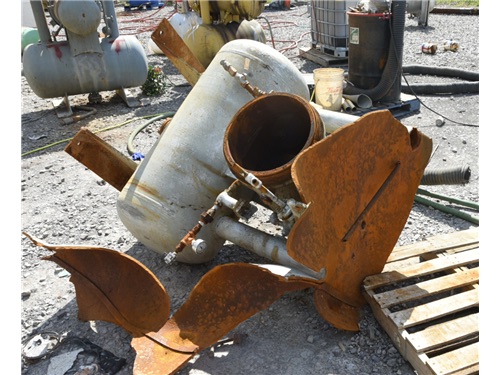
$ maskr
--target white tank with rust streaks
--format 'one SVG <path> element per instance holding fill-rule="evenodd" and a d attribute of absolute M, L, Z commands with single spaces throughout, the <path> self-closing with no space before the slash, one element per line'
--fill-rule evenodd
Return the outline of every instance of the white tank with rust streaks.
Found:
<path fill-rule="evenodd" d="M 117 206 L 119 217 L 130 232 L 147 247 L 159 253 L 173 252 L 178 243 L 199 221 L 201 213 L 212 207 L 218 194 L 230 186 L 233 180 L 223 155 L 223 139 L 226 128 L 237 111 L 253 98 L 220 64 L 220 60 L 227 60 L 239 73 L 246 73 L 250 83 L 264 91 L 284 92 L 296 94 L 309 101 L 309 91 L 304 77 L 290 60 L 269 46 L 259 42 L 248 40 L 235 40 L 224 45 L 207 68 L 182 104 L 169 125 L 146 156 L 119 195 Z M 200 232 L 197 237 L 205 240 L 208 246 L 204 254 L 197 254 L 188 246 L 176 257 L 179 261 L 189 263 L 201 263 L 212 259 L 226 240 L 216 235 L 208 223 Z"/>

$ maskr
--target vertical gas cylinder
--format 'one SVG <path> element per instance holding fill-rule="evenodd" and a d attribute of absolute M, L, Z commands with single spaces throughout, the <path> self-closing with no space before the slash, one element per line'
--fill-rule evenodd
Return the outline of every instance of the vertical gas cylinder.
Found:
<path fill-rule="evenodd" d="M 366 89 L 374 87 L 379 83 L 388 58 L 389 47 L 390 43 L 390 30 L 389 26 L 390 18 L 388 14 L 378 13 L 361 13 L 349 12 L 350 37 L 349 50 L 348 71 L 349 81 L 353 83 L 356 87 Z"/>

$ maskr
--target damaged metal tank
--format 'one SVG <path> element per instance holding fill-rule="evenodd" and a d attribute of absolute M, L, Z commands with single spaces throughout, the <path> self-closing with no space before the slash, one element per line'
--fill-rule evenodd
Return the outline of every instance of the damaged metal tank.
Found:
<path fill-rule="evenodd" d="M 200 213 L 211 207 L 218 194 L 226 189 L 234 179 L 223 156 L 223 141 L 226 128 L 232 118 L 241 107 L 253 99 L 252 95 L 243 89 L 237 80 L 230 76 L 221 65 L 221 60 L 226 60 L 238 71 L 246 74 L 253 84 L 265 91 L 285 92 L 297 95 L 305 100 L 309 100 L 309 92 L 305 79 L 289 60 L 271 47 L 255 41 L 236 40 L 226 44 L 219 52 L 188 95 L 169 125 L 149 152 L 119 196 L 118 203 L 118 213 L 125 226 L 143 243 L 150 248 L 161 253 L 174 251 L 179 240 L 198 222 Z M 207 246 L 203 253 L 198 254 L 191 250 L 178 254 L 179 260 L 190 263 L 199 263 L 207 261 L 215 256 L 225 240 L 214 233 L 212 229 L 204 228 L 200 234 Z M 288 129 L 282 129 L 292 135 L 295 125 L 288 121 Z M 286 116 L 286 108 L 281 113 Z"/>
<path fill-rule="evenodd" d="M 265 1 L 257 0 L 232 1 L 224 0 L 201 1 L 197 0 L 177 0 L 176 5 L 177 10 L 169 21 L 180 37 L 202 65 L 206 68 L 223 45 L 232 40 L 239 39 L 255 40 L 266 44 L 266 37 L 263 29 L 257 19 L 265 8 Z M 163 53 L 152 38 L 149 44 L 152 51 L 156 53 Z"/>

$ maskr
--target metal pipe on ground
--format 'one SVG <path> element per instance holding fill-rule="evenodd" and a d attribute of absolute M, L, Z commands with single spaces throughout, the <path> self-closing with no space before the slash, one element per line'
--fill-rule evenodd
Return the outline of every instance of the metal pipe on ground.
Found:
<path fill-rule="evenodd" d="M 230 218 L 224 215 L 214 223 L 217 235 L 233 243 L 281 265 L 292 268 L 290 272 L 296 275 L 304 276 L 312 278 L 320 281 L 323 277 L 322 273 L 313 271 L 295 260 L 288 255 L 286 247 L 286 242 L 285 238 L 273 236 Z"/>

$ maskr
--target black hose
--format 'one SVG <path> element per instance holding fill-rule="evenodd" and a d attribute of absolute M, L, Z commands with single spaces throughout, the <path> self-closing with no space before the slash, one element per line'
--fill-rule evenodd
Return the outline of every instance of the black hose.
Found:
<path fill-rule="evenodd" d="M 479 93 L 479 82 L 460 82 L 462 83 L 434 84 L 413 84 L 410 86 L 402 86 L 401 91 L 407 94 L 427 95 L 438 94 L 464 94 L 471 93 L 469 94 Z"/>
<path fill-rule="evenodd" d="M 421 185 L 459 185 L 468 183 L 470 179 L 471 173 L 470 167 L 466 166 L 456 167 L 444 169 L 426 169 L 420 182 Z"/>
<path fill-rule="evenodd" d="M 446 77 L 451 77 L 460 78 L 469 81 L 479 81 L 479 72 L 475 72 L 467 70 L 455 68 L 432 66 L 420 65 L 416 64 L 414 65 L 407 65 L 403 66 L 403 73 L 417 75 L 432 75 Z"/>
<path fill-rule="evenodd" d="M 392 36 L 389 51 L 389 56 L 380 80 L 378 84 L 374 88 L 368 89 L 362 89 L 348 84 L 343 90 L 346 95 L 355 95 L 364 94 L 370 97 L 374 103 L 384 98 L 395 84 L 400 85 L 400 80 L 402 68 L 402 60 L 404 40 L 404 31 L 406 11 L 406 1 L 398 1 L 392 1 Z"/>
<path fill-rule="evenodd" d="M 403 85 L 401 92 L 409 94 L 448 94 L 471 93 L 479 93 L 479 74 L 480 73 L 461 69 L 434 66 L 414 65 L 409 65 L 402 68 L 404 74 L 421 75 L 425 75 L 456 78 L 471 82 L 456 82 L 444 84 L 442 83 L 427 83 L 413 84 L 408 87 Z"/>

